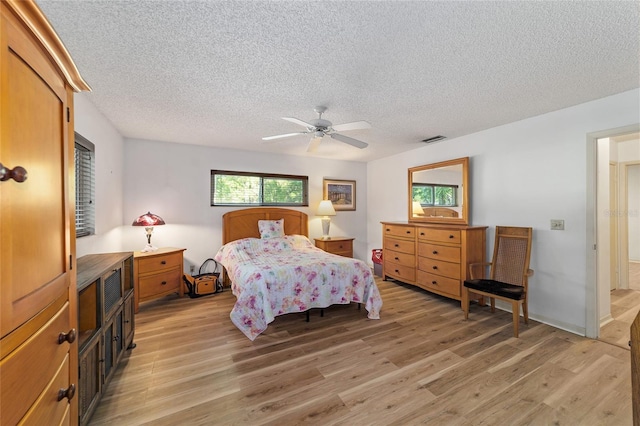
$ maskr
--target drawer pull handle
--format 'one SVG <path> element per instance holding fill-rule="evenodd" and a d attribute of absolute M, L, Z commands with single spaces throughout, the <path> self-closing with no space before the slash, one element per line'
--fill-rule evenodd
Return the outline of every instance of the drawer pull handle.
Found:
<path fill-rule="evenodd" d="M 161 284 L 161 285 L 165 285 L 168 283 L 166 281 L 162 281 Z"/>
<path fill-rule="evenodd" d="M 165 265 L 166 263 L 165 259 L 164 261 L 163 259 L 161 262 L 162 265 Z"/>
<path fill-rule="evenodd" d="M 58 337 L 58 344 L 61 344 L 65 342 L 72 343 L 74 342 L 76 338 L 76 334 L 77 334 L 75 329 L 71 329 L 68 333 L 61 332 Z"/>
<path fill-rule="evenodd" d="M 406 233 L 409 234 L 412 232 L 409 230 L 407 230 Z"/>
<path fill-rule="evenodd" d="M 399 244 L 394 244 L 395 247 L 399 247 Z"/>
<path fill-rule="evenodd" d="M 400 258 L 396 257 L 394 259 L 399 261 L 399 259 Z"/>
<path fill-rule="evenodd" d="M 432 268 L 433 270 L 437 270 L 439 268 L 437 266 L 433 266 Z"/>
<path fill-rule="evenodd" d="M 438 284 L 437 281 L 433 280 L 435 281 L 432 281 L 433 286 L 434 285 L 437 285 Z"/>
<path fill-rule="evenodd" d="M 452 239 L 454 238 L 454 235 L 449 235 L 449 238 Z"/>
<path fill-rule="evenodd" d="M 399 275 L 400 271 L 396 269 L 395 272 L 396 273 L 398 273 Z"/>
<path fill-rule="evenodd" d="M 437 255 L 438 253 L 438 251 L 434 250 L 432 253 L 432 254 Z"/>
<path fill-rule="evenodd" d="M 70 402 L 73 397 L 74 397 L 76 389 L 76 388 L 75 384 L 71 384 L 67 389 L 59 389 L 57 397 L 57 401 L 61 401 L 62 399 L 67 398 Z"/>

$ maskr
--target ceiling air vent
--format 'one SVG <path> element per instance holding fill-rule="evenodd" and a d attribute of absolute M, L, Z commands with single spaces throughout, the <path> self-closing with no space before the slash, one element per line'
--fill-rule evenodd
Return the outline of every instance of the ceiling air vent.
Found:
<path fill-rule="evenodd" d="M 446 136 L 439 135 L 437 136 L 436 136 L 428 138 L 422 140 L 422 142 L 427 143 L 431 143 L 436 142 L 442 140 L 446 138 Z"/>

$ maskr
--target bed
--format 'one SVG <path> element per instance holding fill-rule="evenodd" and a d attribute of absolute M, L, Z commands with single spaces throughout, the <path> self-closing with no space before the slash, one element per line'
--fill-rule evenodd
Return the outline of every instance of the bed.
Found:
<path fill-rule="evenodd" d="M 289 313 L 304 312 L 314 308 L 325 308 L 334 304 L 363 303 L 370 319 L 378 319 L 382 301 L 371 270 L 365 262 L 328 253 L 315 247 L 308 238 L 308 219 L 305 213 L 293 210 L 278 208 L 252 208 L 229 212 L 223 215 L 223 245 L 215 256 L 216 261 L 223 265 L 233 293 L 237 300 L 229 316 L 236 327 L 252 340 L 262 333 L 277 316 Z"/>

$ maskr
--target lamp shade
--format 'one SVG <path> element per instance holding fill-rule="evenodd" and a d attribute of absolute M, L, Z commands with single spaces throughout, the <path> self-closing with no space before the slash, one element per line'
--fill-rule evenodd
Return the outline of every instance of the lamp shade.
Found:
<path fill-rule="evenodd" d="M 318 207 L 316 214 L 319 216 L 335 216 L 336 214 L 335 210 L 331 201 L 329 200 L 325 200 L 321 201 Z"/>
<path fill-rule="evenodd" d="M 161 225 L 165 225 L 164 220 L 160 217 L 154 214 L 148 212 L 140 216 L 132 223 L 132 226 L 142 226 L 149 227 Z"/>
<path fill-rule="evenodd" d="M 424 211 L 421 205 L 418 201 L 413 201 L 412 206 L 412 215 L 415 216 L 420 215 L 424 215 Z"/>

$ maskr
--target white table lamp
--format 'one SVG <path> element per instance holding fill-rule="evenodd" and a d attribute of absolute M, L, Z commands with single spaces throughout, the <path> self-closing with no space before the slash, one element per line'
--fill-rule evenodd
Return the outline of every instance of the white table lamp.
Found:
<path fill-rule="evenodd" d="M 335 216 L 336 214 L 335 210 L 331 201 L 329 200 L 324 200 L 320 202 L 316 215 L 323 216 L 322 220 L 322 224 L 323 234 L 322 239 L 326 240 L 329 239 L 330 220 L 329 216 Z"/>

